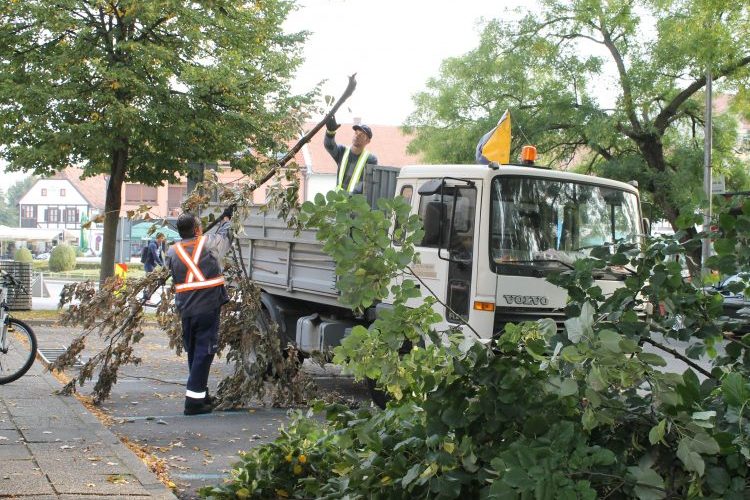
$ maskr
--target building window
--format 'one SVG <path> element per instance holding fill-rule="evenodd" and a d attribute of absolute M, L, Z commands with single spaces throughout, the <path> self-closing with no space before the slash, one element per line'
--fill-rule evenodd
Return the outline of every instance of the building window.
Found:
<path fill-rule="evenodd" d="M 125 189 L 125 203 L 157 202 L 157 188 L 155 187 L 138 184 L 126 184 Z"/>
<path fill-rule="evenodd" d="M 46 188 L 42 188 L 41 191 L 41 196 L 42 196 L 46 197 L 47 195 L 47 190 Z"/>
<path fill-rule="evenodd" d="M 63 188 L 61 188 L 60 191 L 60 197 L 65 197 L 66 193 L 66 190 Z"/>
<path fill-rule="evenodd" d="M 74 207 L 69 207 L 65 209 L 64 221 L 66 224 L 70 223 L 75 225 L 78 221 L 78 209 Z"/>
<path fill-rule="evenodd" d="M 57 223 L 55 222 L 60 222 L 60 210 L 57 208 L 49 208 L 47 209 L 46 210 L 46 221 L 48 222 Z"/>
<path fill-rule="evenodd" d="M 37 205 L 20 205 L 21 221 L 21 227 L 28 228 L 37 227 Z"/>
<path fill-rule="evenodd" d="M 168 186 L 168 209 L 176 209 L 180 208 L 182 202 L 185 196 L 187 188 L 184 184 L 179 186 Z"/>
<path fill-rule="evenodd" d="M 36 217 L 36 206 L 32 205 L 22 205 L 21 208 L 21 217 L 25 219 L 35 219 Z"/>

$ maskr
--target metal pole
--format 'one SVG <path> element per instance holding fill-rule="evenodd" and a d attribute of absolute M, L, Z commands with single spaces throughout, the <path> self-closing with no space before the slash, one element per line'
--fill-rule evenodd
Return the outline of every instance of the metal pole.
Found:
<path fill-rule="evenodd" d="M 707 200 L 707 205 L 704 217 L 703 229 L 707 232 L 710 228 L 712 215 L 712 154 L 712 78 L 710 70 L 706 70 L 706 91 L 704 141 L 704 190 Z M 702 270 L 706 274 L 706 261 L 711 253 L 711 245 L 709 237 L 704 237 L 702 244 Z"/>
<path fill-rule="evenodd" d="M 125 262 L 124 257 L 124 225 L 121 216 L 118 221 L 119 228 L 118 226 L 118 228 L 120 232 L 120 245 L 119 260 L 120 264 Z"/>

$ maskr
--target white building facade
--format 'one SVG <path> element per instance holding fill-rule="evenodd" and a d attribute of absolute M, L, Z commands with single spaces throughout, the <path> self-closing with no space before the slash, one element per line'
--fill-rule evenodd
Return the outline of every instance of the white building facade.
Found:
<path fill-rule="evenodd" d="M 66 179 L 39 179 L 19 201 L 19 226 L 27 228 L 64 229 L 80 229 L 82 214 L 89 220 L 92 216 L 92 208 L 89 203 L 73 184 Z"/>

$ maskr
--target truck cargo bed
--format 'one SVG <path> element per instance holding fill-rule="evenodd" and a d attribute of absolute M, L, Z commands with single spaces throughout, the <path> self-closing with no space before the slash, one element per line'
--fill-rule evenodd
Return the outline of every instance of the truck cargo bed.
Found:
<path fill-rule="evenodd" d="M 306 230 L 296 235 L 294 229 L 288 228 L 286 222 L 274 212 L 265 212 L 258 206 L 243 222 L 244 234 L 238 236 L 241 248 L 243 262 L 248 276 L 260 287 L 268 293 L 304 300 L 332 305 L 339 305 L 336 284 L 335 264 L 332 258 L 322 251 L 323 244 L 317 240 L 315 230 Z M 398 169 L 393 167 L 375 166 L 368 165 L 365 171 L 365 195 L 373 208 L 380 197 L 394 197 Z"/>
<path fill-rule="evenodd" d="M 239 236 L 242 252 L 242 256 L 248 276 L 259 286 L 270 293 L 305 300 L 335 304 L 339 301 L 336 286 L 335 264 L 332 258 L 323 252 L 321 243 L 317 241 L 313 230 L 307 230 L 295 235 L 295 230 L 287 228 L 286 223 L 273 212 L 265 213 L 257 209 L 244 222 L 245 235 Z"/>

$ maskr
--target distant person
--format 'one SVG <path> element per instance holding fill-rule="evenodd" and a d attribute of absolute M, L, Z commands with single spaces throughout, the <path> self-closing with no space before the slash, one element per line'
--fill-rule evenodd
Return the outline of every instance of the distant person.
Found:
<path fill-rule="evenodd" d="M 187 354 L 189 371 L 184 409 L 185 416 L 209 413 L 213 410 L 213 401 L 208 392 L 208 380 L 209 372 L 218 344 L 220 309 L 229 299 L 224 284 L 222 261 L 230 247 L 229 222 L 234 211 L 230 206 L 221 215 L 222 220 L 215 234 L 204 235 L 199 218 L 186 212 L 178 218 L 176 226 L 182 241 L 174 244 L 169 248 L 166 258 L 166 266 L 170 270 L 175 286 L 175 304 L 181 316 L 184 349 Z"/>
<path fill-rule="evenodd" d="M 155 240 L 150 240 L 144 250 L 141 260 L 144 265 L 144 270 L 146 273 L 150 273 L 155 270 L 155 268 L 159 266 L 164 267 L 164 249 L 165 235 L 160 232 L 156 234 Z M 143 299 L 146 301 L 151 300 L 148 294 L 144 289 Z"/>
<path fill-rule="evenodd" d="M 375 155 L 369 152 L 366 148 L 373 136 L 372 131 L 368 125 L 354 125 L 353 128 L 355 132 L 351 147 L 337 144 L 335 140 L 336 131 L 340 126 L 337 122 L 334 115 L 326 122 L 327 131 L 324 138 L 324 144 L 325 148 L 333 158 L 338 166 L 336 190 L 342 190 L 354 194 L 363 194 L 363 188 L 362 176 L 366 164 L 377 165 L 377 159 Z"/>

